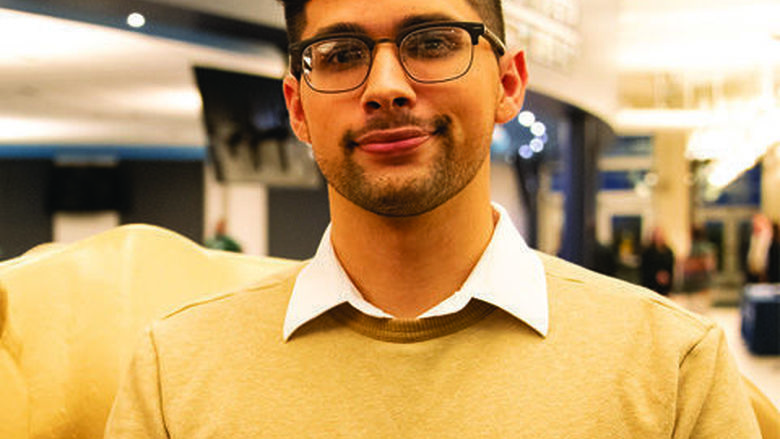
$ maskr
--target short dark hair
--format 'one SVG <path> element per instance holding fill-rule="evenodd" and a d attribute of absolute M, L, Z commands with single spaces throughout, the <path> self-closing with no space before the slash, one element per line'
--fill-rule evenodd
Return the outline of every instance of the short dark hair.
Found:
<path fill-rule="evenodd" d="M 476 11 L 488 28 L 500 38 L 502 42 L 505 42 L 505 31 L 503 13 L 501 0 L 466 0 Z M 278 0 L 284 7 L 287 32 L 288 36 L 288 42 L 292 44 L 300 41 L 306 24 L 305 11 L 305 6 L 310 0 Z"/>

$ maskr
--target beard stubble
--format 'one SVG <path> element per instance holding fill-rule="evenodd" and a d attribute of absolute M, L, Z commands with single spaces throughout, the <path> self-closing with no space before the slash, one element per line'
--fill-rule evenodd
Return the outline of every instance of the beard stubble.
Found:
<path fill-rule="evenodd" d="M 437 116 L 428 121 L 424 121 L 407 114 L 403 114 L 391 119 L 385 118 L 372 120 L 360 131 L 348 131 L 343 137 L 340 145 L 343 153 L 340 160 L 318 160 L 321 171 L 330 185 L 341 195 L 363 209 L 379 215 L 391 217 L 408 217 L 424 214 L 443 204 L 456 195 L 471 182 L 486 158 L 469 161 L 470 155 L 460 156 L 452 128 L 452 119 L 447 116 Z M 385 175 L 371 175 L 353 158 L 358 144 L 354 140 L 364 133 L 373 130 L 401 127 L 411 125 L 418 126 L 433 133 L 430 147 L 438 148 L 425 173 L 403 179 Z"/>

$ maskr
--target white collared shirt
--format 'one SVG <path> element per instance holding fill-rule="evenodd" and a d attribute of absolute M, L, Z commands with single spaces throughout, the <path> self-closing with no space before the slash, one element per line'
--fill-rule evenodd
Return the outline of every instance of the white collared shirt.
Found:
<path fill-rule="evenodd" d="M 472 298 L 487 302 L 503 310 L 526 323 L 543 336 L 547 335 L 549 322 L 546 284 L 544 270 L 541 260 L 528 246 L 514 226 L 504 208 L 493 202 L 493 208 L 500 215 L 489 244 L 461 288 L 446 299 L 417 318 L 424 318 L 451 314 L 462 310 Z M 300 327 L 314 318 L 343 303 L 347 303 L 363 313 L 374 317 L 389 318 L 393 317 L 366 301 L 348 277 L 336 256 L 331 242 L 329 225 L 324 234 L 315 256 L 297 277 L 286 313 L 283 336 L 285 341 Z"/>

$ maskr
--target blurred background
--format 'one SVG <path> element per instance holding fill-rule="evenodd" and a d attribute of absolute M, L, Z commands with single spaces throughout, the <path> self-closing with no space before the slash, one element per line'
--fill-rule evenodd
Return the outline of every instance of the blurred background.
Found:
<path fill-rule="evenodd" d="M 778 296 L 780 197 L 775 191 L 780 183 L 780 3 L 773 0 L 504 0 L 509 46 L 526 50 L 531 80 L 524 110 L 517 119 L 496 128 L 492 150 L 493 198 L 506 207 L 530 245 L 605 273 L 655 289 L 697 312 L 709 315 L 725 327 L 743 372 L 780 405 L 780 300 Z M 250 254 L 310 258 L 328 221 L 326 190 L 307 147 L 290 136 L 279 80 L 287 70 L 286 43 L 281 7 L 274 0 L 0 0 L 0 261 L 12 258 L 43 242 L 73 242 L 121 224 L 141 222 L 163 226 L 204 244 L 230 238 L 231 248 Z"/>

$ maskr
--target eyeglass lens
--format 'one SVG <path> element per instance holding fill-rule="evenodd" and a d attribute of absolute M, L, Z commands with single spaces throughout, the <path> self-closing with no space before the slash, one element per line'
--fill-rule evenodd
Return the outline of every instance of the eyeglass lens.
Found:
<path fill-rule="evenodd" d="M 399 48 L 399 58 L 403 67 L 409 76 L 420 82 L 440 82 L 453 79 L 464 74 L 470 66 L 472 57 L 473 47 L 470 35 L 467 30 L 457 27 L 434 27 L 413 32 L 403 38 Z M 368 75 L 372 60 L 372 54 L 367 43 L 357 38 L 341 37 L 321 41 L 308 46 L 303 53 L 303 70 L 307 81 L 314 89 L 322 91 L 339 91 L 352 89 L 361 85 Z"/>

